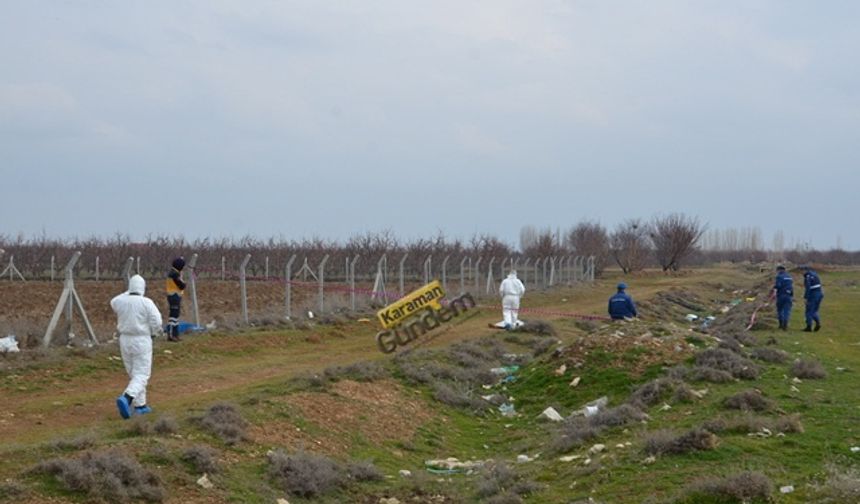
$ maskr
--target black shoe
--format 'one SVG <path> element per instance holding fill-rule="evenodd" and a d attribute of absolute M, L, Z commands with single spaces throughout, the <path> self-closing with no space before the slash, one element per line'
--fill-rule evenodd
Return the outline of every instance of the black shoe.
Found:
<path fill-rule="evenodd" d="M 812 332 L 812 327 L 809 325 L 807 325 L 803 330 L 803 332 Z"/>
<path fill-rule="evenodd" d="M 167 340 L 170 342 L 180 342 L 181 340 L 181 339 L 178 335 L 174 335 L 170 334 L 172 335 L 168 335 Z"/>
<path fill-rule="evenodd" d="M 814 331 L 817 332 L 821 329 L 821 325 L 820 323 L 816 323 L 815 328 L 814 326 Z"/>

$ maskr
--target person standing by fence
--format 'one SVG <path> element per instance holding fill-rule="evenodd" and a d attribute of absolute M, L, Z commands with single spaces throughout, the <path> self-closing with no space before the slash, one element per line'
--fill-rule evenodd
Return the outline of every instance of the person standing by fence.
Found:
<path fill-rule="evenodd" d="M 185 261 L 183 257 L 178 257 L 172 262 L 170 271 L 168 273 L 166 283 L 166 289 L 169 311 L 167 334 L 168 341 L 175 342 L 181 341 L 179 334 L 178 325 L 181 308 L 182 295 L 186 287 L 186 283 L 182 280 L 182 271 L 185 265 Z"/>

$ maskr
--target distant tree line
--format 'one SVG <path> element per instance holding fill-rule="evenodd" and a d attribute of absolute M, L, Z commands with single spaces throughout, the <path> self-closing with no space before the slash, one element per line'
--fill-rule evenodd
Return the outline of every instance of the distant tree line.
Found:
<path fill-rule="evenodd" d="M 252 237 L 187 240 L 182 236 L 151 235 L 136 243 L 128 235 L 118 234 L 111 237 L 61 240 L 43 236 L 31 238 L 0 235 L 0 248 L 6 251 L 0 259 L 0 271 L 14 254 L 16 266 L 29 278 L 48 278 L 52 256 L 57 276 L 74 251 L 84 251 L 78 270 L 83 277 L 94 275 L 96 256 L 102 278 L 118 277 L 128 257 L 140 258 L 141 273 L 161 275 L 175 256 L 199 253 L 198 270 L 213 277 L 220 273 L 222 257 L 228 272 L 235 272 L 246 254 L 252 254 L 248 275 L 259 276 L 265 272 L 265 258 L 269 259 L 270 277 L 283 276 L 285 264 L 292 255 L 296 255 L 293 271 L 298 271 L 306 259 L 314 271 L 324 256 L 328 255 L 327 275 L 344 271 L 346 261 L 359 255 L 355 270 L 363 275 L 374 270 L 381 256 L 387 254 L 388 271 L 395 271 L 401 258 L 406 254 L 405 268 L 411 274 L 421 273 L 426 257 L 431 256 L 433 271 L 438 272 L 443 259 L 448 256 L 448 272 L 457 272 L 462 259 L 483 257 L 482 271 L 486 271 L 488 261 L 495 256 L 497 269 L 503 259 L 555 257 L 571 255 L 594 256 L 596 274 L 601 274 L 607 267 L 616 266 L 627 273 L 658 266 L 664 271 L 678 271 L 681 267 L 727 262 L 789 261 L 795 263 L 813 262 L 846 265 L 860 264 L 860 253 L 837 249 L 817 251 L 802 243 L 786 249 L 782 232 L 774 234 L 772 248 L 766 250 L 760 229 L 754 228 L 710 230 L 697 218 L 675 213 L 653 217 L 649 220 L 632 218 L 620 223 L 610 230 L 596 221 L 584 220 L 565 230 L 525 226 L 520 230 L 519 249 L 489 234 L 475 234 L 469 240 L 452 239 L 440 234 L 434 237 L 403 241 L 390 231 L 371 232 L 355 235 L 342 242 L 317 238 L 294 240 L 269 238 L 265 240 Z"/>

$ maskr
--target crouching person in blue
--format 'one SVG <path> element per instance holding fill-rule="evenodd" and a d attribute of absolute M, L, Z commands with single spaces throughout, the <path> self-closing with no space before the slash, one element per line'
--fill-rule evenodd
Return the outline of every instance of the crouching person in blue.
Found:
<path fill-rule="evenodd" d="M 772 291 L 772 295 L 776 300 L 777 315 L 779 323 L 779 329 L 783 330 L 787 330 L 793 302 L 793 279 L 784 266 L 780 265 L 777 268 L 777 273 L 774 286 Z"/>
<path fill-rule="evenodd" d="M 639 316 L 632 298 L 624 290 L 628 287 L 624 282 L 617 284 L 617 293 L 610 298 L 608 304 L 608 310 L 610 317 L 614 320 L 620 320 L 633 318 Z"/>
<path fill-rule="evenodd" d="M 805 266 L 804 281 L 804 298 L 806 303 L 805 312 L 806 326 L 804 332 L 819 331 L 821 327 L 819 314 L 819 310 L 823 297 L 823 291 L 819 275 L 809 266 Z M 815 323 L 814 330 L 811 324 Z"/>

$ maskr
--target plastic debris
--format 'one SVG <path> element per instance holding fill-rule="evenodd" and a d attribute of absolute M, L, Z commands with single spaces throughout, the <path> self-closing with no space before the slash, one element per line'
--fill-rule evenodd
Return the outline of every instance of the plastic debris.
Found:
<path fill-rule="evenodd" d="M 276 504 L 290 504 L 288 500 L 284 498 L 278 498 L 276 502 Z"/>
<path fill-rule="evenodd" d="M 0 338 L 0 353 L 15 353 L 20 351 L 16 339 L 15 335 L 11 334 L 3 338 Z"/>
<path fill-rule="evenodd" d="M 780 492 L 783 494 L 788 494 L 794 492 L 794 488 L 793 485 L 788 485 L 780 487 Z"/>
<path fill-rule="evenodd" d="M 595 454 L 603 452 L 605 449 L 605 445 L 603 444 L 594 444 L 588 451 L 589 454 Z"/>
<path fill-rule="evenodd" d="M 570 462 L 581 458 L 583 456 L 579 455 L 569 455 L 567 456 L 563 456 L 558 459 L 559 461 L 564 462 Z"/>
<path fill-rule="evenodd" d="M 856 453 L 860 452 L 860 446 L 854 446 L 850 448 L 850 450 L 852 453 Z"/>
<path fill-rule="evenodd" d="M 668 411 L 672 409 L 672 408 L 669 404 L 665 403 L 660 408 L 661 411 Z"/>
<path fill-rule="evenodd" d="M 470 461 L 460 461 L 456 458 L 451 457 L 446 459 L 426 460 L 424 465 L 428 471 L 435 474 L 448 474 L 469 473 L 484 466 L 486 462 L 482 460 Z"/>
<path fill-rule="evenodd" d="M 603 396 L 590 402 L 585 405 L 580 409 L 573 412 L 570 416 L 584 416 L 589 417 L 594 415 L 598 413 L 601 409 L 605 408 L 608 403 L 608 396 Z"/>
<path fill-rule="evenodd" d="M 699 317 L 697 315 L 693 314 L 687 314 L 685 317 L 685 318 L 688 322 L 692 322 L 698 320 Z"/>
<path fill-rule="evenodd" d="M 214 484 L 209 480 L 207 474 L 204 473 L 197 481 L 196 483 L 200 486 L 205 489 L 210 489 L 214 488 Z"/>
<path fill-rule="evenodd" d="M 519 365 L 512 365 L 510 366 L 506 366 L 494 368 L 490 368 L 490 372 L 496 375 L 511 375 L 519 370 Z"/>
<path fill-rule="evenodd" d="M 552 407 L 547 407 L 539 416 L 539 418 L 544 419 L 555 422 L 559 422 L 563 421 L 563 417 Z"/>
<path fill-rule="evenodd" d="M 515 408 L 513 404 L 506 403 L 499 406 L 498 409 L 502 415 L 502 416 L 507 417 L 511 417 L 516 415 Z"/>
<path fill-rule="evenodd" d="M 517 456 L 517 463 L 525 463 L 530 462 L 534 460 L 534 458 L 528 457 L 530 456 L 523 454 L 521 454 Z"/>
<path fill-rule="evenodd" d="M 563 364 L 558 368 L 553 372 L 558 376 L 562 376 L 566 373 L 567 368 L 566 364 Z"/>
<path fill-rule="evenodd" d="M 581 380 L 581 377 L 576 376 L 570 383 L 570 386 L 573 387 L 577 387 Z"/>
<path fill-rule="evenodd" d="M 399 471 L 399 475 L 404 478 L 411 477 L 412 475 L 411 471 L 403 469 L 402 469 Z"/>
<path fill-rule="evenodd" d="M 395 497 L 385 498 L 387 497 L 381 497 L 378 502 L 378 504 L 401 504 L 401 501 Z"/>

